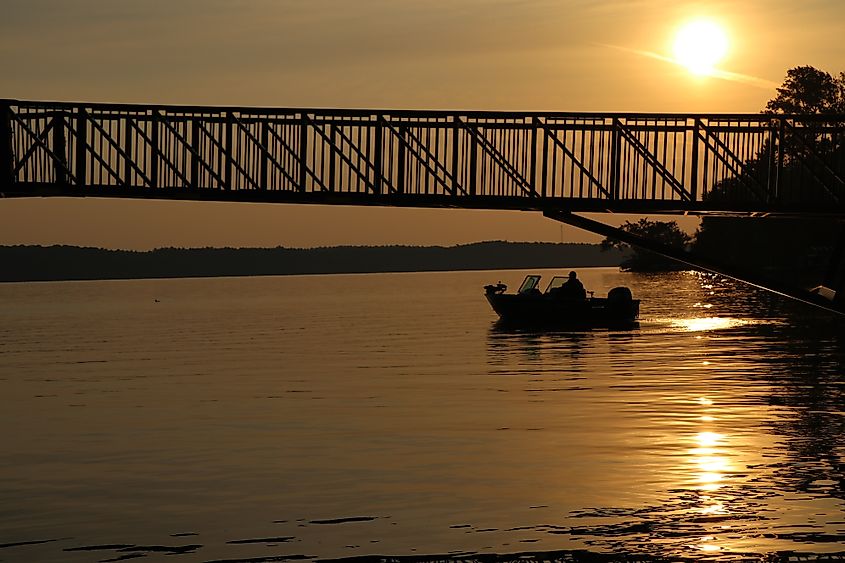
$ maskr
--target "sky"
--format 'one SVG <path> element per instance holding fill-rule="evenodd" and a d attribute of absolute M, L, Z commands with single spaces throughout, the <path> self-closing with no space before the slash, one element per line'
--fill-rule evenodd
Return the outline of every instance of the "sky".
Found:
<path fill-rule="evenodd" d="M 845 3 L 840 0 L 764 0 L 689 2 L 673 0 L 0 0 L 0 98 L 47 100 L 334 108 L 679 112 L 759 112 L 774 95 L 788 68 L 809 64 L 835 74 L 845 69 Z M 88 199 L 0 199 L 0 244 L 65 244 L 140 249 L 168 246 L 315 246 L 357 244 L 457 244 L 483 240 L 597 241 L 598 237 L 556 224 L 538 213 Z M 704 17 L 719 23 L 729 42 L 726 58 L 718 64 L 723 76 L 697 76 L 670 60 L 676 31 L 687 21 Z M 630 217 L 604 216 L 599 219 L 616 224 Z M 694 229 L 694 219 L 683 224 Z"/>

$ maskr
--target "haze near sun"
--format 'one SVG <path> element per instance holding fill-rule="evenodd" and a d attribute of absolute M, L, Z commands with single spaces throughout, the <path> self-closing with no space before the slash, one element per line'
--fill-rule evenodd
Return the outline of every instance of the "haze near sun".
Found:
<path fill-rule="evenodd" d="M 716 65 L 724 59 L 728 52 L 729 44 L 727 35 L 723 27 L 715 21 L 707 19 L 696 19 L 686 23 L 679 28 L 675 37 L 673 53 L 675 62 L 686 68 L 695 75 L 704 76 L 712 75 L 716 69 Z"/>

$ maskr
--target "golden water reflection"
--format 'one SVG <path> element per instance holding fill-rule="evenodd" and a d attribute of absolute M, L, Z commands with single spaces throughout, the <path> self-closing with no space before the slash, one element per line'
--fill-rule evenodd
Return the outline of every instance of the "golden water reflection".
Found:
<path fill-rule="evenodd" d="M 713 399 L 702 396 L 695 401 L 703 410 L 699 418 L 702 425 L 701 430 L 691 436 L 692 447 L 688 451 L 691 472 L 694 477 L 694 488 L 701 492 L 699 498 L 701 504 L 697 510 L 699 517 L 716 519 L 723 516 L 729 516 L 729 511 L 725 504 L 724 492 L 719 493 L 719 499 L 714 496 L 724 485 L 723 480 L 733 469 L 728 452 L 728 437 L 724 434 L 710 429 L 716 418 L 712 413 L 717 408 Z M 708 535 L 699 537 L 699 541 L 689 547 L 702 552 L 719 552 L 726 548 L 720 544 L 718 535 Z M 726 531 L 730 529 L 730 525 L 722 525 L 717 529 Z"/>
<path fill-rule="evenodd" d="M 739 327 L 750 323 L 750 321 L 736 318 L 722 317 L 698 317 L 696 318 L 676 319 L 672 321 L 672 326 L 690 332 L 699 332 Z"/>

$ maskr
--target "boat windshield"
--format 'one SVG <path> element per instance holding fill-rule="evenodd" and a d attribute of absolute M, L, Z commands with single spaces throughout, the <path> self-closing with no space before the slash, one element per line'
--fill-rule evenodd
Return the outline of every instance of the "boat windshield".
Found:
<path fill-rule="evenodd" d="M 545 291 L 545 293 L 549 293 L 549 292 L 562 286 L 568 279 L 567 277 L 563 276 L 554 276 Z"/>
<path fill-rule="evenodd" d="M 538 288 L 541 277 L 540 275 L 528 275 L 524 280 L 517 293 L 525 293 L 533 290 Z"/>

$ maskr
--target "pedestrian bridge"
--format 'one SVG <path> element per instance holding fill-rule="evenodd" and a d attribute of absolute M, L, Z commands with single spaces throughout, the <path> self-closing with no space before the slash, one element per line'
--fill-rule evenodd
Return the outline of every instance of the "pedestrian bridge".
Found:
<path fill-rule="evenodd" d="M 617 212 L 650 214 L 845 215 L 845 116 L 820 117 L 741 114 L 736 115 L 294 109 L 69 103 L 2 100 L 0 104 L 0 193 L 6 197 L 67 196 L 533 210 L 548 212 Z"/>

